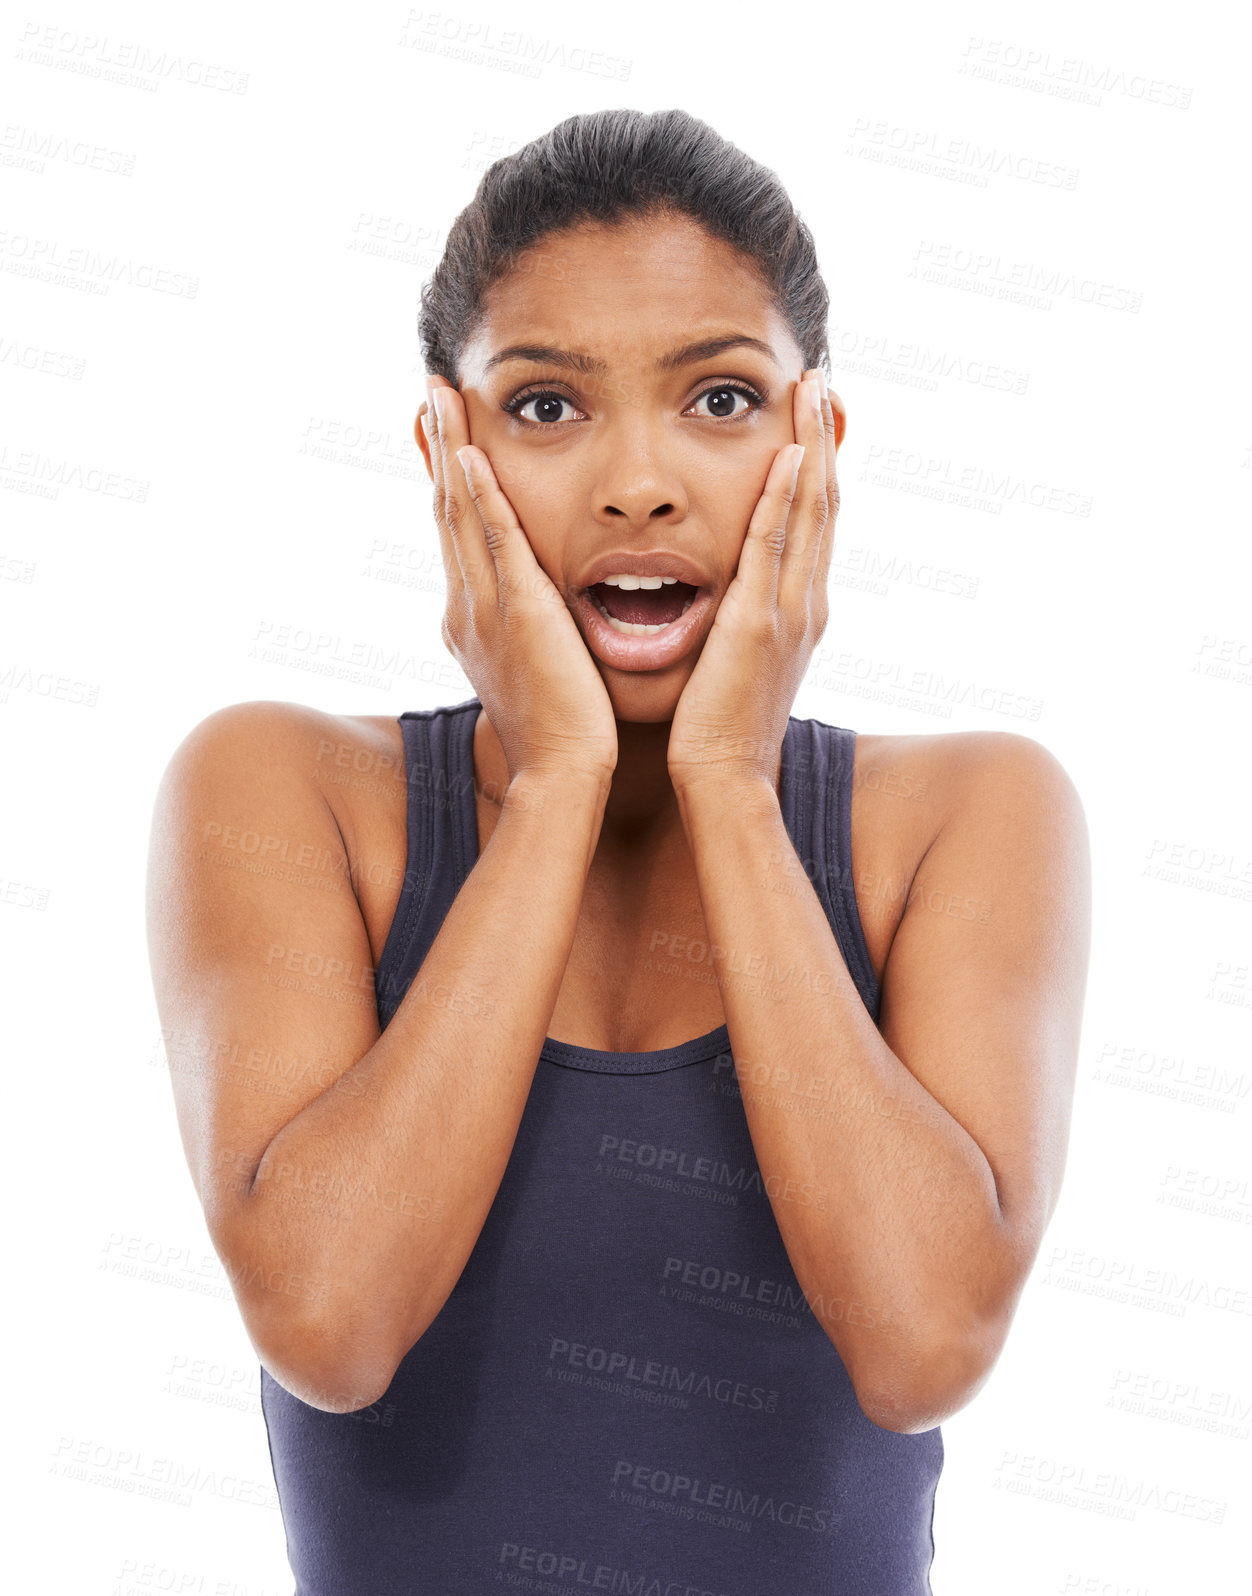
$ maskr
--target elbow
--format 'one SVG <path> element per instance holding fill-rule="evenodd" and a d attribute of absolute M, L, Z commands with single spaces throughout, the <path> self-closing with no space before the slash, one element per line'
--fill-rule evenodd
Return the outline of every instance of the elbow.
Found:
<path fill-rule="evenodd" d="M 859 1405 L 867 1418 L 878 1427 L 898 1434 L 917 1434 L 935 1428 L 966 1406 L 987 1381 L 1003 1344 L 1003 1336 L 992 1334 L 980 1337 L 968 1333 L 950 1340 L 933 1342 L 873 1371 L 854 1385 Z"/>
<path fill-rule="evenodd" d="M 295 1303 L 280 1289 L 264 1289 L 255 1284 L 236 1294 L 244 1324 L 258 1359 L 276 1382 L 305 1404 L 330 1413 L 354 1413 L 375 1404 L 391 1385 L 398 1363 L 381 1325 L 372 1326 L 332 1303 L 316 1305 Z"/>
<path fill-rule="evenodd" d="M 303 1403 L 329 1413 L 355 1413 L 378 1402 L 390 1387 L 401 1357 L 395 1350 L 394 1326 L 372 1321 L 351 1306 L 340 1287 L 273 1264 L 273 1254 L 265 1255 L 245 1228 L 220 1222 L 212 1231 L 214 1244 L 233 1288 L 245 1329 L 260 1363 L 277 1383 Z"/>
<path fill-rule="evenodd" d="M 328 1333 L 324 1326 L 309 1325 L 298 1328 L 291 1325 L 281 1337 L 252 1338 L 259 1358 L 274 1379 L 301 1402 L 325 1412 L 340 1414 L 358 1412 L 379 1402 L 391 1385 L 396 1370 L 389 1362 L 365 1355 L 362 1348 L 344 1344 L 342 1339 Z"/>
<path fill-rule="evenodd" d="M 879 1428 L 902 1434 L 917 1434 L 934 1428 L 967 1406 L 987 1382 L 1006 1342 L 1032 1253 L 1020 1252 L 980 1282 L 976 1292 L 968 1291 L 929 1304 L 908 1318 L 896 1317 L 887 1335 L 876 1338 L 878 1344 L 856 1369 L 849 1369 L 861 1410 Z"/>

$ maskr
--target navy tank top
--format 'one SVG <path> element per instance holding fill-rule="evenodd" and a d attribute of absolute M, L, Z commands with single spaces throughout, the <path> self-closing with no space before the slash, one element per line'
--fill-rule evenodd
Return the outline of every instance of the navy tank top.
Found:
<path fill-rule="evenodd" d="M 477 1242 L 450 1296 L 372 1408 L 334 1415 L 301 1402 L 261 1368 L 262 1403 L 296 1596 L 473 1596 L 506 1587 L 563 1596 L 597 1591 L 657 1596 L 929 1596 L 934 1500 L 944 1452 L 939 1428 L 908 1436 L 877 1427 L 861 1411 L 841 1357 L 805 1301 L 762 1186 L 725 1025 L 674 1048 L 623 1054 L 545 1040 L 505 1174 Z M 390 1022 L 478 856 L 472 743 L 480 700 L 400 715 L 408 781 L 408 858 L 403 888 L 374 978 L 381 1026 Z M 783 741 L 780 788 L 783 819 L 867 1009 L 877 1022 L 880 998 L 855 900 L 850 845 L 854 731 L 792 716 Z"/>

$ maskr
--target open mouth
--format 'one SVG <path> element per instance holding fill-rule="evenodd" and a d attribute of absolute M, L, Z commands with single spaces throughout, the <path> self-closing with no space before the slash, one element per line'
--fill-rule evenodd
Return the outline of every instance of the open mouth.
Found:
<path fill-rule="evenodd" d="M 692 604 L 699 590 L 692 585 L 667 579 L 660 587 L 628 589 L 615 584 L 597 583 L 586 590 L 591 601 L 602 616 L 615 631 L 634 636 L 648 636 L 662 631 L 682 616 Z"/>

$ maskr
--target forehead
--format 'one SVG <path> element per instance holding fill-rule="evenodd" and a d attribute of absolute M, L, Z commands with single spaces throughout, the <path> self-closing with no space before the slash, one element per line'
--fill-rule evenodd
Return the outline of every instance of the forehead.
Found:
<path fill-rule="evenodd" d="M 611 361 L 653 355 L 673 345 L 677 334 L 694 338 L 707 329 L 731 327 L 771 344 L 784 365 L 799 364 L 800 352 L 754 263 L 731 245 L 714 237 L 690 217 L 667 217 L 584 224 L 546 236 L 518 256 L 512 268 L 488 290 L 481 320 L 463 351 L 460 364 L 467 377 L 480 374 L 494 351 L 521 341 L 587 349 Z"/>

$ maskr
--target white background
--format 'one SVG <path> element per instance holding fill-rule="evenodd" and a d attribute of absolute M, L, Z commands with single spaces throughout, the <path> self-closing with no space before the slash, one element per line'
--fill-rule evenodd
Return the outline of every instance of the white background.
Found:
<path fill-rule="evenodd" d="M 171 750 L 213 708 L 257 698 L 374 715 L 465 700 L 473 691 L 441 645 L 442 568 L 411 428 L 421 389 L 414 316 L 419 289 L 485 165 L 571 114 L 606 106 L 686 107 L 778 171 L 814 232 L 831 293 L 834 383 L 849 410 L 830 628 L 793 712 L 872 732 L 1021 731 L 1053 750 L 1084 797 L 1095 858 L 1094 944 L 1066 1186 L 1003 1356 L 980 1396 L 949 1423 L 936 1518 L 936 1596 L 1157 1595 L 1233 1590 L 1246 1571 L 1252 1376 L 1249 1372 L 1252 838 L 1247 825 L 1252 658 L 1247 523 L 1252 457 L 1247 300 L 1247 36 L 1232 6 L 969 5 L 810 9 L 747 4 L 344 9 L 64 4 L 10 12 L 1 32 L 0 586 L 5 822 L 0 843 L 0 930 L 6 940 L 10 1318 L 9 1497 L 41 1591 L 281 1596 L 290 1588 L 250 1345 L 211 1246 L 182 1156 L 147 965 L 142 902 L 150 805 Z"/>

